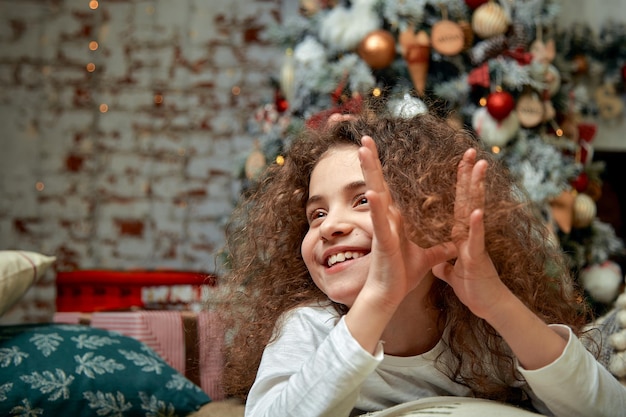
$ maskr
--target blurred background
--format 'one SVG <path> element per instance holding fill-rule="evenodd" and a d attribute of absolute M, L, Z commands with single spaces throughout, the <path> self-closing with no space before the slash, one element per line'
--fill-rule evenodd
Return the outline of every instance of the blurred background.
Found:
<path fill-rule="evenodd" d="M 262 28 L 285 17 L 284 5 L 279 0 L 83 1 L 0 0 L 0 197 L 0 248 L 33 250 L 57 256 L 57 270 L 96 268 L 161 268 L 214 270 L 214 258 L 223 241 L 222 225 L 239 193 L 233 173 L 237 156 L 251 148 L 254 138 L 246 132 L 246 122 L 254 108 L 273 94 L 267 77 L 280 67 L 281 51 L 258 38 Z"/>
<path fill-rule="evenodd" d="M 311 117 L 324 106 L 341 106 L 331 95 L 342 83 L 328 75 L 328 95 L 302 85 L 300 97 L 286 97 L 286 77 L 295 68 L 287 53 L 303 43 L 303 33 L 334 9 L 354 9 L 376 2 L 360 0 L 350 2 L 267 0 L 114 0 L 0 0 L 0 248 L 38 251 L 56 256 L 56 271 L 84 269 L 168 269 L 213 271 L 223 240 L 223 225 L 247 182 L 254 176 L 244 172 L 252 154 L 263 151 L 262 165 L 281 153 L 281 144 L 268 147 L 267 133 L 282 122 L 280 133 L 297 118 Z M 612 227 L 619 239 L 624 237 L 626 126 L 624 112 L 609 118 L 601 118 L 596 109 L 582 116 L 596 129 L 586 145 L 590 159 L 607 162 L 596 191 L 592 215 Z M 601 7 L 594 2 L 568 0 L 555 12 L 548 0 L 536 18 L 547 37 L 580 24 L 599 34 L 608 20 L 626 22 L 626 0 L 604 0 Z M 406 1 L 395 5 L 395 14 L 378 6 L 380 16 L 403 16 L 400 7 L 429 3 Z M 432 74 L 436 67 L 431 66 L 427 85 L 433 89 L 449 81 Z M 346 57 L 340 45 L 325 44 L 327 56 Z M 542 1 L 502 1 L 502 6 L 508 10 Z M 612 83 L 619 88 L 613 97 L 624 104 L 623 78 Z M 455 0 L 472 13 L 484 2 Z M 626 75 L 626 62 L 607 56 Z M 361 61 L 353 64 L 355 71 L 367 62 L 367 55 L 360 54 Z M 585 63 L 602 65 L 602 58 L 594 55 Z M 380 75 L 372 62 L 366 72 Z M 611 247 L 602 253 L 602 261 L 611 256 Z M 346 21 L 342 24 L 358 26 L 359 20 Z M 405 20 L 390 23 L 401 29 Z M 622 36 L 622 32 L 609 31 L 609 35 Z M 299 67 L 299 75 L 311 75 Z M 268 122 L 273 126 L 252 126 Z"/>

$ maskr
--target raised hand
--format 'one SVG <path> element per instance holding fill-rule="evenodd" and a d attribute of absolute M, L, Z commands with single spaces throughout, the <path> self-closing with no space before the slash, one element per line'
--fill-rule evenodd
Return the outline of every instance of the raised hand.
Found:
<path fill-rule="evenodd" d="M 446 263 L 439 264 L 433 268 L 434 275 L 448 283 L 454 290 L 458 298 L 476 315 L 482 318 L 489 318 L 489 314 L 494 310 L 490 308 L 510 292 L 500 279 L 489 255 L 486 250 L 484 238 L 485 234 L 484 223 L 485 191 L 484 182 L 488 165 L 485 160 L 476 161 L 476 149 L 467 149 L 458 167 L 455 206 L 454 210 L 455 222 L 452 231 L 452 240 L 458 251 L 458 257 L 453 265 Z"/>
<path fill-rule="evenodd" d="M 362 146 L 359 151 L 359 156 L 364 179 L 368 189 L 365 195 L 369 202 L 374 234 L 371 252 L 371 261 L 368 282 L 374 281 L 381 291 L 381 296 L 388 297 L 388 303 L 400 303 L 408 293 L 415 288 L 434 266 L 457 255 L 452 244 L 444 244 L 426 249 L 420 247 L 405 237 L 403 230 L 401 213 L 394 205 L 387 185 L 384 179 L 375 143 L 371 137 L 365 136 L 362 139 Z"/>

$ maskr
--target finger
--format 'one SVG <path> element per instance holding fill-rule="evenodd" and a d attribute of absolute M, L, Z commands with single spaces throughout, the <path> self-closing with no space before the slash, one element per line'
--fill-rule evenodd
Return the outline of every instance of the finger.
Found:
<path fill-rule="evenodd" d="M 373 139 L 368 136 L 362 136 L 362 145 L 359 151 L 359 157 L 364 178 L 368 189 L 378 193 L 386 193 L 387 189 L 382 172 L 382 167 L 379 158 L 377 148 Z"/>
<path fill-rule="evenodd" d="M 355 116 L 348 114 L 334 113 L 329 116 L 328 121 L 327 121 L 329 125 L 333 125 L 337 123 L 350 120 L 354 120 Z"/>
<path fill-rule="evenodd" d="M 362 146 L 359 150 L 359 158 L 364 179 L 368 189 L 365 194 L 370 207 L 370 214 L 372 219 L 374 234 L 379 242 L 386 247 L 391 244 L 394 235 L 391 222 L 399 222 L 400 215 L 391 204 L 392 200 L 382 172 L 382 168 L 375 143 L 371 137 L 367 136 L 362 136 Z"/>
<path fill-rule="evenodd" d="M 486 160 L 479 160 L 474 165 L 471 174 L 471 178 L 470 191 L 472 196 L 471 201 L 471 211 L 478 209 L 484 209 L 485 205 L 485 181 L 488 164 Z"/>
<path fill-rule="evenodd" d="M 437 278 L 449 284 L 451 283 L 452 276 L 454 273 L 454 266 L 448 262 L 444 262 L 434 266 L 432 269 L 433 275 Z"/>
<path fill-rule="evenodd" d="M 471 213 L 469 219 L 469 226 L 468 247 L 470 256 L 474 257 L 478 256 L 484 252 L 484 219 L 485 195 L 485 180 L 488 163 L 484 160 L 480 160 L 475 163 L 472 170 L 471 179 Z"/>
<path fill-rule="evenodd" d="M 396 209 L 390 206 L 386 203 L 382 201 L 381 194 L 368 189 L 365 195 L 370 206 L 370 214 L 372 221 L 373 231 L 376 241 L 381 245 L 381 249 L 386 250 L 391 250 L 395 246 L 394 242 L 397 235 L 392 223 L 394 220 L 399 219 L 399 214 Z"/>
<path fill-rule="evenodd" d="M 463 225 L 467 220 L 471 211 L 471 203 L 470 194 L 473 168 L 476 154 L 476 150 L 470 147 L 464 154 L 462 159 L 459 163 L 457 171 L 456 193 L 455 208 L 455 217 L 458 222 L 462 222 Z"/>
<path fill-rule="evenodd" d="M 485 249 L 485 242 L 484 235 L 485 237 L 484 220 L 484 211 L 481 209 L 476 209 L 471 214 L 467 249 L 469 252 L 470 257 L 475 259 L 483 254 Z"/>
<path fill-rule="evenodd" d="M 429 270 L 440 264 L 450 265 L 447 261 L 457 257 L 458 253 L 457 248 L 452 242 L 446 242 L 423 250 L 423 256 L 427 263 Z"/>

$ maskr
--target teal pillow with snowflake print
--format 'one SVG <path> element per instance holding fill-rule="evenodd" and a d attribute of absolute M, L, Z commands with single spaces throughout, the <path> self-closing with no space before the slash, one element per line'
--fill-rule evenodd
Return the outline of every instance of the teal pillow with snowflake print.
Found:
<path fill-rule="evenodd" d="M 81 325 L 40 324 L 0 326 L 0 416 L 56 417 L 60 416 L 151 417 L 183 417 L 211 401 L 207 394 L 169 365 L 148 346 L 135 339 L 113 332 Z"/>

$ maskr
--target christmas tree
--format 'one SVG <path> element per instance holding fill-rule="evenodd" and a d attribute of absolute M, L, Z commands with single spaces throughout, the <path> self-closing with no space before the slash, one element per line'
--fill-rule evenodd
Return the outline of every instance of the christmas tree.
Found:
<path fill-rule="evenodd" d="M 276 96 L 261 107 L 250 121 L 249 132 L 257 138 L 255 148 L 243 158 L 239 174 L 245 188 L 268 163 L 280 163 L 292 135 L 305 123 L 315 125 L 334 112 L 358 112 L 364 97 L 384 99 L 392 112 L 401 118 L 432 110 L 445 115 L 452 125 L 472 130 L 495 155 L 503 160 L 526 189 L 568 257 L 573 272 L 594 306 L 610 305 L 623 285 L 622 269 L 612 259 L 623 254 L 624 246 L 611 226 L 597 219 L 596 201 L 600 198 L 603 164 L 593 160 L 593 141 L 597 131 L 594 118 L 618 118 L 624 106 L 618 93 L 624 89 L 626 73 L 625 25 L 609 25 L 599 37 L 583 26 L 561 30 L 556 29 L 561 4 L 551 0 L 405 0 L 401 1 L 381 0 L 301 0 L 298 18 L 268 29 L 265 34 L 268 40 L 285 50 L 283 67 L 274 79 Z"/>

